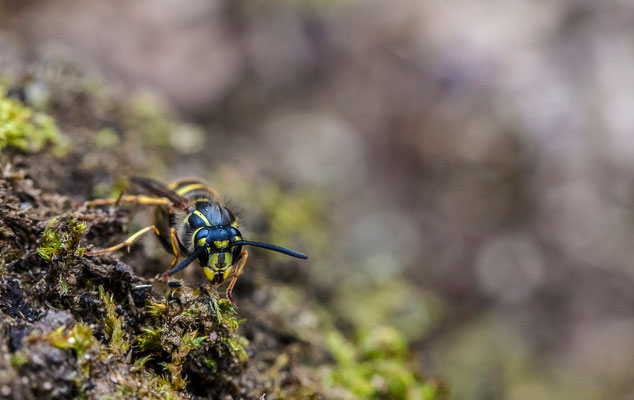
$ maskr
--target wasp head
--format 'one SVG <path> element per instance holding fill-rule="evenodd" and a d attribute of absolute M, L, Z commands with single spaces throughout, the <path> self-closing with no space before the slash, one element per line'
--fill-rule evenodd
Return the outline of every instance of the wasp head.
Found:
<path fill-rule="evenodd" d="M 207 226 L 199 228 L 193 233 L 194 250 L 184 261 L 167 272 L 170 276 L 186 267 L 197 258 L 202 267 L 207 278 L 214 284 L 221 284 L 231 273 L 242 252 L 242 246 L 245 245 L 257 247 L 278 252 L 293 257 L 303 259 L 308 258 L 305 254 L 279 246 L 267 243 L 244 240 L 235 225 L 227 227 L 219 226 Z"/>
<path fill-rule="evenodd" d="M 201 247 L 205 247 L 205 250 L 200 250 L 198 257 L 200 264 L 203 268 L 205 274 L 212 284 L 218 284 L 223 282 L 230 274 L 233 268 L 233 264 L 237 259 L 241 250 L 241 245 L 231 245 L 235 241 L 241 240 L 240 232 L 234 227 L 205 227 L 198 230 L 194 236 L 195 253 Z"/>

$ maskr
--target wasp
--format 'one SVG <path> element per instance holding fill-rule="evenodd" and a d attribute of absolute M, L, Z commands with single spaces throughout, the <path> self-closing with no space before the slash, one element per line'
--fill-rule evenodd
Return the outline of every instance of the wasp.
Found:
<path fill-rule="evenodd" d="M 177 180 L 167 186 L 149 178 L 133 177 L 129 180 L 149 194 L 125 195 L 116 198 L 92 200 L 83 204 L 87 207 L 131 203 L 156 206 L 153 225 L 144 228 L 135 233 L 122 242 L 109 248 L 87 252 L 88 256 L 103 255 L 131 245 L 146 233 L 155 232 L 163 247 L 174 256 L 169 269 L 160 276 L 159 280 L 167 281 L 168 277 L 185 268 L 195 260 L 199 262 L 206 277 L 212 285 L 221 285 L 231 276 L 231 280 L 225 295 L 232 305 L 236 305 L 231 295 L 237 279 L 241 275 L 249 254 L 244 246 L 253 246 L 282 253 L 296 258 L 307 259 L 305 254 L 272 244 L 246 240 L 240 231 L 236 217 L 222 202 L 218 193 L 203 181 L 193 178 Z M 181 256 L 187 257 L 184 261 L 176 265 Z"/>

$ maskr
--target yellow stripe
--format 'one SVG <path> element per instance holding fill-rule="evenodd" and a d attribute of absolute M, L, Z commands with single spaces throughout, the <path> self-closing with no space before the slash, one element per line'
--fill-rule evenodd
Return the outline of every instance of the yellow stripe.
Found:
<path fill-rule="evenodd" d="M 208 260 L 208 266 L 214 270 L 215 272 L 216 270 L 216 265 L 218 262 L 218 253 L 215 253 L 211 254 Z"/>
<path fill-rule="evenodd" d="M 210 270 L 210 268 L 206 267 L 203 268 L 204 273 L 209 281 L 213 281 L 215 276 L 215 273 Z"/>
<path fill-rule="evenodd" d="M 215 244 L 216 248 L 221 249 L 227 248 L 229 244 L 229 240 L 224 240 L 226 241 L 214 241 L 214 246 Z"/>
<path fill-rule="evenodd" d="M 208 186 L 200 183 L 196 183 L 194 184 L 190 184 L 178 189 L 176 193 L 182 196 L 189 192 L 199 189 L 203 189 L 208 190 Z"/>
<path fill-rule="evenodd" d="M 201 212 L 199 210 L 195 210 L 193 213 L 201 218 L 205 222 L 207 226 L 211 226 L 210 222 L 209 221 L 205 215 Z"/>
<path fill-rule="evenodd" d="M 203 227 L 200 227 L 193 232 L 192 237 L 192 242 L 195 243 L 195 238 L 197 234 Z M 206 243 L 206 237 L 202 237 L 198 242 L 198 246 L 200 246 Z"/>

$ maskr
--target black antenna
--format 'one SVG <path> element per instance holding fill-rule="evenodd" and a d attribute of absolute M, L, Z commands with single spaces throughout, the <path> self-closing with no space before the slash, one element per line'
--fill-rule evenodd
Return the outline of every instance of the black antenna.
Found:
<path fill-rule="evenodd" d="M 259 242 L 255 242 L 244 240 L 238 240 L 240 241 L 235 241 L 231 243 L 230 248 L 239 245 L 249 245 L 275 251 L 294 257 L 307 260 L 308 256 L 302 253 L 271 244 L 267 243 Z"/>
<path fill-rule="evenodd" d="M 181 263 L 175 267 L 168 271 L 168 275 L 172 275 L 177 272 L 185 268 L 198 257 L 198 255 L 208 247 L 209 247 L 209 243 L 206 243 L 200 247 L 193 252 L 190 256 Z"/>

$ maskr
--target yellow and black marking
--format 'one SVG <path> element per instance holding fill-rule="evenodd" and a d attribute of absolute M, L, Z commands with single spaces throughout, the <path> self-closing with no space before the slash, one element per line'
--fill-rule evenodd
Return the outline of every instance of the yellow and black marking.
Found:
<path fill-rule="evenodd" d="M 221 203 L 221 198 L 217 192 L 206 183 L 196 178 L 186 178 L 175 181 L 169 185 L 169 189 L 186 199 L 190 202 L 193 203 L 200 200 Z"/>
<path fill-rule="evenodd" d="M 224 249 L 228 248 L 229 244 L 229 240 L 218 240 L 213 242 L 216 248 L 219 249 Z"/>

